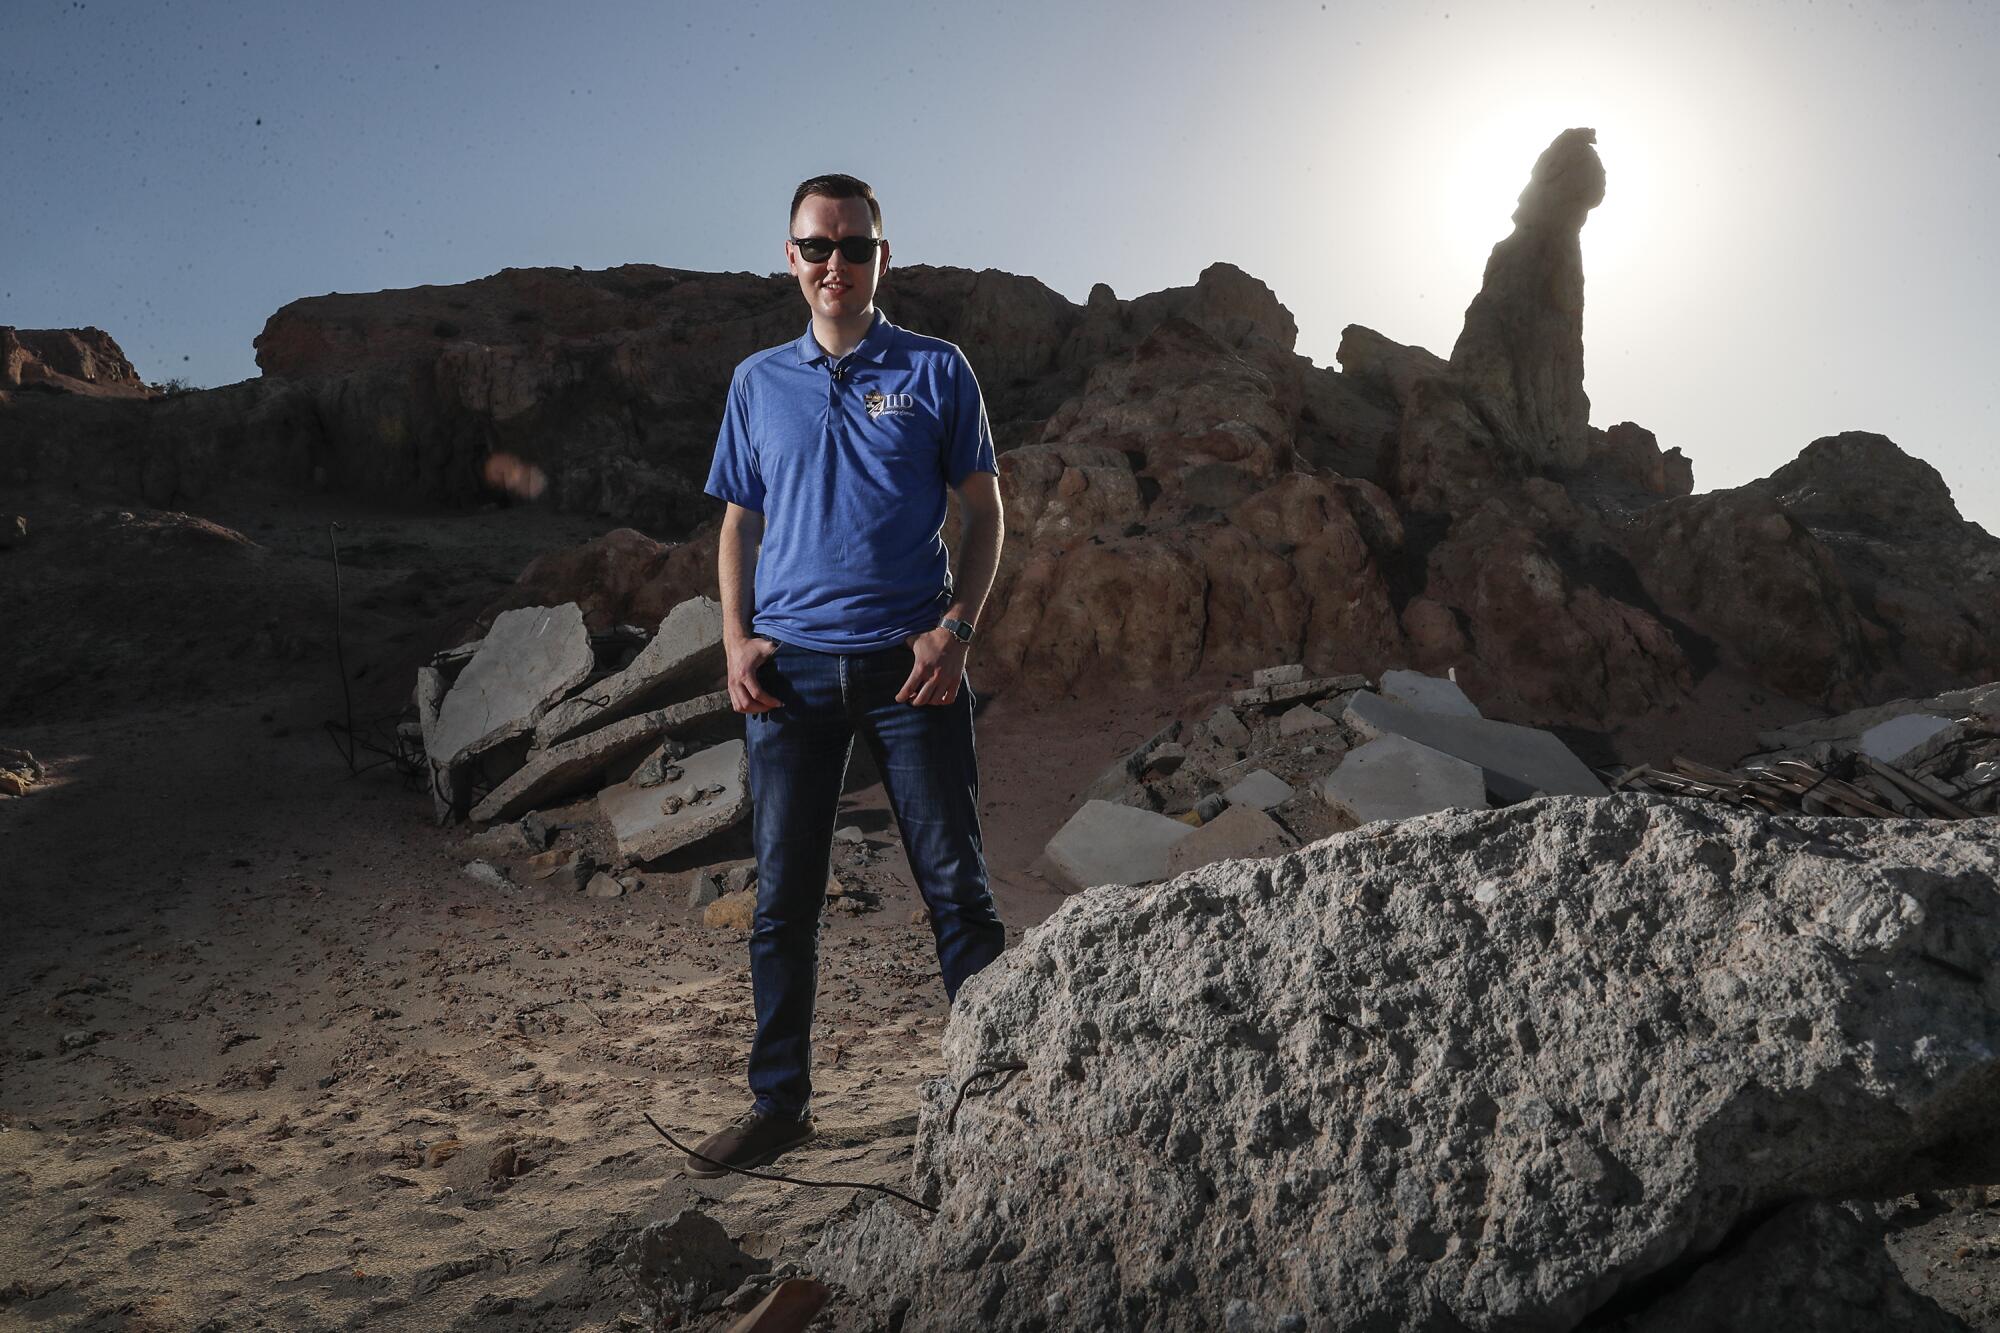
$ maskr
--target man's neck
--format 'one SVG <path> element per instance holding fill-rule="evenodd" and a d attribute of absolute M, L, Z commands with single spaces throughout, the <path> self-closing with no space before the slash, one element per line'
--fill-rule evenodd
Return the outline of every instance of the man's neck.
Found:
<path fill-rule="evenodd" d="M 833 359 L 838 360 L 854 350 L 865 338 L 874 323 L 877 313 L 872 304 L 867 310 L 843 320 L 832 321 L 815 314 L 812 319 L 812 334 L 818 345 Z"/>

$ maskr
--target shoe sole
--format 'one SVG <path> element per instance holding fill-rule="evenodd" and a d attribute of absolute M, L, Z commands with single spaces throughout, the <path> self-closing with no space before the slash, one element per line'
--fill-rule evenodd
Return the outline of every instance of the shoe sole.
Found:
<path fill-rule="evenodd" d="M 768 1164 L 785 1153 L 815 1138 L 815 1131 L 809 1128 L 796 1138 L 770 1148 L 754 1160 L 732 1163 L 730 1167 L 699 1165 L 690 1162 L 684 1164 L 685 1173 L 694 1178 L 709 1179 L 731 1174 L 731 1167 L 739 1170 L 752 1170 Z"/>

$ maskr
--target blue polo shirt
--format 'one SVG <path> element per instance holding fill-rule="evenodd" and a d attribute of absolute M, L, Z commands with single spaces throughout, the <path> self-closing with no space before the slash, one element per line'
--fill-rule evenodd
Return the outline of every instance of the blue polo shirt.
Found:
<path fill-rule="evenodd" d="M 734 373 L 705 492 L 766 516 L 755 574 L 753 633 L 823 652 L 862 652 L 895 646 L 914 633 L 933 629 L 952 600 L 952 577 L 943 533 L 948 493 L 975 471 L 998 472 L 990 428 L 972 369 L 956 345 L 895 327 L 881 313 L 861 343 L 838 362 L 821 350 L 809 327 L 799 339 L 744 359 Z"/>

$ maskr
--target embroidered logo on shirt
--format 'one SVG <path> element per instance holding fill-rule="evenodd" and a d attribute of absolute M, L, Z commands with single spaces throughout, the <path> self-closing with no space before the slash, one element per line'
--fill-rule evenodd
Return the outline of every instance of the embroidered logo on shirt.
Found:
<path fill-rule="evenodd" d="M 916 403 L 912 394 L 887 394 L 872 390 L 864 395 L 864 404 L 871 420 L 887 416 L 906 415 L 915 412 Z"/>

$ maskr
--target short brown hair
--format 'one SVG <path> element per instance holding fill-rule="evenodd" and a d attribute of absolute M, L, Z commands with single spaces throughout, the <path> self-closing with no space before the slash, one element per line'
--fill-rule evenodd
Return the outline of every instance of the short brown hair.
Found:
<path fill-rule="evenodd" d="M 856 177 L 843 174 L 829 174 L 808 179 L 798 186 L 793 197 L 788 222 L 796 217 L 800 206 L 806 198 L 817 195 L 834 199 L 860 198 L 866 201 L 870 210 L 874 234 L 879 237 L 883 234 L 881 208 L 870 186 Z"/>

